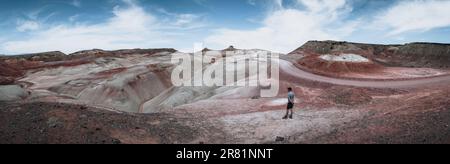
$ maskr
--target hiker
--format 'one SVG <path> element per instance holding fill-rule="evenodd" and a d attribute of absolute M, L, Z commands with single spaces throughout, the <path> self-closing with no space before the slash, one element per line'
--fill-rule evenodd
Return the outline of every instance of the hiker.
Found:
<path fill-rule="evenodd" d="M 282 118 L 284 119 L 288 119 L 289 116 L 289 119 L 293 119 L 293 111 L 294 103 L 295 95 L 291 87 L 289 87 L 288 90 L 288 101 L 286 115 Z M 290 116 L 289 114 L 290 111 Z"/>

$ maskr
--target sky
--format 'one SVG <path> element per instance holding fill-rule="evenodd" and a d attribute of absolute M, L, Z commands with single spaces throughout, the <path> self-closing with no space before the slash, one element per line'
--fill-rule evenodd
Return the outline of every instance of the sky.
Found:
<path fill-rule="evenodd" d="M 299 47 L 309 40 L 334 40 L 369 43 L 386 44 L 400 44 L 412 42 L 429 42 L 450 43 L 450 0 L 13 0 L 0 0 L 0 54 L 19 54 L 52 51 L 61 51 L 65 53 L 71 53 L 82 50 L 95 49 L 112 50 L 134 48 L 174 48 L 181 51 L 188 52 L 193 51 L 195 45 L 201 44 L 211 49 L 223 49 L 231 45 L 243 49 L 262 49 L 276 52 L 287 53 Z"/>

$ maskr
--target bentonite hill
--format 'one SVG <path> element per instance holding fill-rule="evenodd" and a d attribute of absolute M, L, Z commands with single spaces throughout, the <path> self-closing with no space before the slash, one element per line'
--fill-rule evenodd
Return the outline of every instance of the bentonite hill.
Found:
<path fill-rule="evenodd" d="M 94 49 L 67 55 L 60 52 L 52 52 L 13 56 L 0 56 L 0 143 L 207 143 L 450 143 L 450 44 L 414 43 L 402 45 L 380 45 L 330 41 L 311 41 L 288 54 L 280 54 L 279 66 L 280 90 L 278 96 L 271 98 L 259 97 L 261 86 L 249 87 L 175 87 L 171 80 L 171 73 L 176 66 L 171 61 L 171 55 L 194 55 L 171 49 L 137 49 L 110 51 Z M 246 50 L 230 47 L 223 50 L 204 49 L 200 53 L 218 60 L 225 58 L 246 56 L 255 62 L 261 62 L 257 54 L 268 52 L 256 49 Z M 285 112 L 287 87 L 293 87 L 296 97 L 295 115 L 293 120 L 281 120 Z M 253 74 L 247 74 L 237 81 L 253 78 Z M 206 68 L 212 66 L 213 62 L 202 62 Z M 247 69 L 238 63 L 234 63 L 238 69 Z"/>

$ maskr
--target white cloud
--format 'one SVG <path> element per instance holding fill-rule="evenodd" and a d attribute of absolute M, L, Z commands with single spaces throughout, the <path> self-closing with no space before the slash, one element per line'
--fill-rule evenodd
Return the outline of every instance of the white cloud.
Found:
<path fill-rule="evenodd" d="M 19 20 L 17 21 L 17 25 L 16 29 L 21 32 L 31 31 L 36 30 L 40 28 L 40 23 L 36 21 L 28 20 Z"/>
<path fill-rule="evenodd" d="M 189 26 L 193 24 L 200 23 L 199 21 L 198 23 L 198 21 L 200 17 L 199 15 L 191 14 L 180 14 L 176 16 L 176 20 L 173 24 L 176 26 L 179 26 L 184 27 Z"/>
<path fill-rule="evenodd" d="M 52 12 L 49 14 L 44 16 L 42 13 L 46 10 L 47 7 L 45 6 L 40 8 L 39 8 L 28 13 L 23 14 L 26 16 L 23 18 L 18 18 L 16 21 L 16 30 L 20 32 L 24 32 L 33 31 L 39 30 L 42 26 L 42 24 L 46 22 L 49 19 L 57 14 L 56 12 Z"/>
<path fill-rule="evenodd" d="M 39 15 L 46 10 L 47 6 L 46 6 L 39 8 L 30 12 L 26 14 L 25 14 L 28 19 L 32 19 L 34 20 L 38 19 Z"/>
<path fill-rule="evenodd" d="M 277 9 L 282 9 L 283 7 L 283 0 L 273 0 L 275 5 L 274 7 Z"/>
<path fill-rule="evenodd" d="M 307 7 L 307 9 L 313 12 L 321 12 L 325 11 L 326 12 L 335 11 L 338 9 L 340 9 L 346 5 L 346 0 L 298 0 L 299 3 L 302 4 Z"/>
<path fill-rule="evenodd" d="M 84 24 L 78 22 L 72 25 L 74 23 L 57 25 L 46 29 L 42 29 L 34 32 L 31 37 L 24 40 L 9 41 L 0 45 L 0 49 L 4 52 L 11 54 L 38 52 L 57 50 L 69 53 L 81 50 L 97 48 L 104 49 L 140 48 L 173 46 L 176 42 L 175 38 L 175 34 L 163 32 L 171 25 L 164 24 L 151 14 L 146 12 L 134 0 L 124 0 L 128 7 L 115 7 L 111 12 L 115 15 L 103 23 L 93 24 Z M 192 16 L 181 16 L 186 20 L 177 22 L 181 25 L 188 23 Z"/>
<path fill-rule="evenodd" d="M 167 16 L 168 16 L 168 18 L 163 20 L 164 23 L 169 25 L 171 26 L 166 26 L 167 29 L 196 29 L 200 28 L 205 27 L 207 23 L 205 23 L 204 19 L 204 15 L 200 14 L 181 14 L 169 12 L 166 10 L 162 8 L 158 8 L 157 11 Z"/>
<path fill-rule="evenodd" d="M 250 5 L 255 6 L 256 4 L 256 0 L 247 0 L 247 3 Z"/>
<path fill-rule="evenodd" d="M 193 0 L 193 2 L 201 6 L 206 7 L 210 7 L 207 5 L 207 1 L 209 0 Z"/>
<path fill-rule="evenodd" d="M 343 21 L 338 17 L 352 10 L 346 5 L 346 1 L 342 0 L 314 0 L 300 0 L 297 2 L 307 8 L 304 10 L 283 8 L 281 0 L 276 0 L 275 3 L 277 10 L 273 11 L 264 19 L 262 27 L 252 30 L 221 29 L 205 39 L 205 45 L 215 48 L 222 48 L 231 45 L 240 48 L 259 48 L 286 53 L 295 49 L 308 40 L 318 40 L 337 39 L 343 34 L 336 32 L 343 31 L 349 33 L 351 33 L 356 26 L 354 22 L 349 25 L 345 25 L 337 28 L 332 25 L 336 22 Z"/>
<path fill-rule="evenodd" d="M 389 35 L 395 35 L 400 34 L 405 32 L 416 31 L 426 31 L 431 30 L 435 28 L 445 27 L 450 26 L 450 1 L 436 0 L 415 0 L 413 1 L 403 1 L 397 4 L 385 11 L 377 15 L 374 25 L 380 28 L 389 28 L 390 32 Z"/>
<path fill-rule="evenodd" d="M 146 11 L 134 0 L 122 0 L 127 6 L 120 6 L 112 9 L 113 16 L 105 21 L 94 24 L 89 24 L 78 22 L 80 15 L 75 15 L 69 18 L 69 23 L 56 25 L 46 24 L 46 19 L 56 14 L 52 13 L 42 20 L 42 12 L 45 8 L 29 13 L 26 19 L 17 22 L 17 31 L 28 32 L 24 39 L 13 40 L 9 38 L 0 42 L 0 50 L 4 53 L 25 53 L 58 50 L 68 53 L 86 49 L 98 48 L 103 49 L 138 48 L 168 47 L 189 49 L 193 42 L 203 41 L 209 48 L 220 49 L 233 45 L 238 48 L 257 48 L 286 53 L 296 49 L 308 40 L 353 40 L 368 42 L 375 40 L 401 40 L 409 41 L 407 37 L 398 34 L 413 31 L 424 31 L 436 28 L 450 26 L 450 1 L 426 0 L 402 1 L 378 13 L 369 13 L 370 16 L 358 17 L 354 15 L 348 19 L 348 14 L 353 10 L 348 0 L 294 0 L 297 4 L 293 6 L 282 6 L 292 3 L 283 3 L 283 0 L 269 0 L 261 4 L 271 4 L 267 10 L 267 15 L 262 19 L 257 21 L 261 26 L 257 28 L 244 30 L 223 27 L 210 33 L 207 29 L 208 23 L 204 14 L 171 13 L 163 9 L 157 9 L 158 17 Z M 387 37 L 377 34 L 389 33 L 396 35 Z M 204 5 L 207 0 L 197 0 L 196 2 Z M 364 28 L 375 25 L 380 26 L 376 29 Z"/>
<path fill-rule="evenodd" d="M 81 16 L 78 14 L 75 15 L 71 16 L 70 15 L 69 20 L 70 22 L 74 22 Z"/>
<path fill-rule="evenodd" d="M 71 2 L 71 6 L 72 5 L 76 7 L 81 7 L 81 3 L 80 0 L 74 0 Z"/>

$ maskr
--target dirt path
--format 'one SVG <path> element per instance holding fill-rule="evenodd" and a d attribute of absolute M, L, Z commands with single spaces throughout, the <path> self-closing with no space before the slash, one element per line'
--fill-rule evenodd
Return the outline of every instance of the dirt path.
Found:
<path fill-rule="evenodd" d="M 304 71 L 294 66 L 291 62 L 284 60 L 279 59 L 280 69 L 280 73 L 289 75 L 295 77 L 314 81 L 333 84 L 340 85 L 361 87 L 382 88 L 409 88 L 413 87 L 424 86 L 432 84 L 441 84 L 450 83 L 450 76 L 442 76 L 426 78 L 406 80 L 401 80 L 379 81 L 371 81 L 355 80 L 341 79 L 329 77 L 318 75 Z"/>

